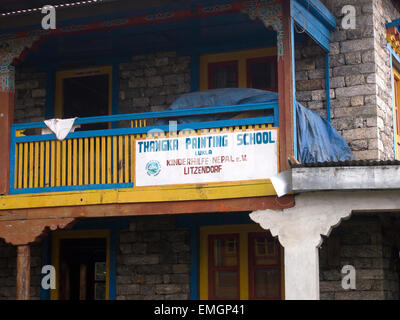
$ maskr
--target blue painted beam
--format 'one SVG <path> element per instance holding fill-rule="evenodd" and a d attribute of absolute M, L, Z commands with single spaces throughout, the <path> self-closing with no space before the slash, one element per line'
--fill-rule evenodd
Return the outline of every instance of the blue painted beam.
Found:
<path fill-rule="evenodd" d="M 327 27 L 331 30 L 329 31 L 334 31 L 336 27 L 336 19 L 334 15 L 318 0 L 297 0 L 301 5 L 309 11 L 316 17 Z"/>
<path fill-rule="evenodd" d="M 326 51 L 330 52 L 330 40 L 331 30 L 319 20 L 305 7 L 298 2 L 299 0 L 291 0 L 291 15 L 294 20 L 300 27 L 304 29 L 307 34 L 312 38 Z"/>
<path fill-rule="evenodd" d="M 202 122 L 196 123 L 180 124 L 176 126 L 176 131 L 207 129 L 230 127 L 248 125 L 252 125 L 271 124 L 275 123 L 274 117 L 270 116 L 266 117 L 249 118 L 233 120 L 222 120 Z M 162 125 L 158 126 L 155 126 L 132 128 L 112 129 L 104 130 L 97 130 L 68 133 L 67 139 L 94 137 L 102 137 L 124 135 L 144 134 L 154 132 L 169 132 L 171 128 L 169 125 Z M 15 143 L 29 142 L 52 141 L 57 139 L 54 134 L 48 134 L 46 135 L 38 135 L 17 137 L 14 139 Z"/>
<path fill-rule="evenodd" d="M 273 109 L 277 106 L 277 102 L 256 103 L 231 106 L 223 106 L 199 108 L 194 108 L 178 110 L 171 110 L 155 112 L 136 113 L 94 117 L 85 117 L 76 119 L 74 124 L 89 124 L 107 122 L 145 119 L 166 118 L 170 118 L 188 116 L 193 116 L 214 114 L 227 113 Z M 16 130 L 20 130 L 34 128 L 43 128 L 47 126 L 43 122 L 35 122 L 31 123 L 12 124 L 12 128 Z M 233 123 L 238 120 L 232 120 Z"/>

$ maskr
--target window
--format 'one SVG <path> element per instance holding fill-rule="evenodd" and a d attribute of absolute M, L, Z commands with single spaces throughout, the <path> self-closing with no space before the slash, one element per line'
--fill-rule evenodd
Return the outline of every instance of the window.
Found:
<path fill-rule="evenodd" d="M 202 227 L 200 231 L 200 300 L 208 299 L 212 300 L 225 299 L 233 300 L 238 299 L 244 300 L 248 299 L 269 300 L 282 299 L 283 293 L 282 249 L 279 242 L 257 225 L 235 225 L 228 226 Z"/>
<path fill-rule="evenodd" d="M 95 68 L 61 71 L 57 72 L 56 77 L 56 99 L 55 116 L 59 118 L 87 117 L 100 116 L 112 114 L 112 67 L 97 67 Z M 83 130 L 94 130 L 105 129 L 109 126 L 105 123 L 83 125 Z"/>
<path fill-rule="evenodd" d="M 394 99 L 395 113 L 394 111 L 395 127 L 394 129 L 395 133 L 395 148 L 397 157 L 399 160 L 400 154 L 400 74 L 397 70 L 393 69 L 394 75 Z"/>
<path fill-rule="evenodd" d="M 259 49 L 215 54 L 205 55 L 200 58 L 200 86 L 201 90 L 223 88 L 253 88 L 273 91 L 277 91 L 277 69 L 276 48 L 267 48 L 265 49 Z"/>

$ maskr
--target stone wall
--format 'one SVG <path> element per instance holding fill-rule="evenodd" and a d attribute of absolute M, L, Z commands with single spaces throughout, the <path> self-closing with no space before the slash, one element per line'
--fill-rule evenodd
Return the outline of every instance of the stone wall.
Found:
<path fill-rule="evenodd" d="M 399 274 L 396 268 L 399 257 L 397 248 L 397 259 L 394 253 L 396 252 L 393 247 L 384 236 L 382 232 L 382 226 L 377 216 L 364 216 L 354 215 L 351 219 L 343 222 L 338 228 L 334 229 L 328 239 L 325 240 L 320 250 L 320 292 L 321 300 L 374 300 L 395 299 L 399 299 Z M 356 290 L 344 290 L 341 285 L 342 277 L 341 270 L 344 265 L 351 265 L 355 267 L 356 273 Z"/>
<path fill-rule="evenodd" d="M 330 67 L 331 93 L 332 104 L 331 109 L 332 124 L 342 135 L 348 143 L 356 159 L 375 160 L 385 160 L 394 158 L 393 147 L 393 126 L 391 106 L 392 102 L 389 63 L 389 57 L 385 39 L 386 35 L 385 24 L 400 16 L 399 12 L 395 9 L 393 0 L 321 0 L 337 18 L 337 28 L 331 37 Z M 321 91 L 325 85 L 322 80 L 325 66 L 321 52 L 311 43 L 297 44 L 296 60 L 298 100 L 325 117 L 326 113 L 325 92 Z M 343 15 L 341 11 L 344 5 L 353 5 L 356 9 L 356 30 L 344 30 L 341 25 Z"/>
<path fill-rule="evenodd" d="M 14 121 L 17 123 L 30 122 L 43 121 L 45 117 L 46 89 L 46 74 L 37 71 L 33 69 L 17 69 L 16 74 L 15 106 L 14 107 Z"/>
<path fill-rule="evenodd" d="M 164 52 L 160 53 L 134 56 L 130 62 L 120 64 L 120 76 L 119 91 L 120 95 L 119 106 L 119 113 L 125 113 L 146 112 L 164 110 L 178 97 L 184 93 L 190 92 L 191 88 L 190 69 L 190 57 L 186 56 L 177 56 L 175 52 Z"/>
<path fill-rule="evenodd" d="M 378 116 L 377 120 L 378 128 L 379 141 L 381 141 L 380 148 L 380 159 L 394 159 L 393 144 L 393 102 L 390 63 L 390 54 L 387 48 L 386 34 L 386 25 L 387 23 L 400 18 L 400 12 L 397 8 L 399 7 L 398 0 L 396 0 L 396 8 L 393 0 L 380 0 L 378 1 L 374 1 L 373 9 L 374 15 L 375 49 L 376 73 L 376 77 Z"/>
<path fill-rule="evenodd" d="M 16 297 L 16 254 L 17 252 L 16 247 L 5 243 L 1 238 L 0 241 L 0 300 L 14 300 Z M 40 299 L 41 266 L 41 247 L 40 244 L 31 246 L 31 300 L 36 300 Z"/>
<path fill-rule="evenodd" d="M 176 227 L 174 216 L 155 216 L 153 217 L 139 217 L 131 219 L 129 230 L 120 231 L 117 259 L 117 300 L 169 300 L 189 300 L 190 286 L 190 262 L 189 229 Z"/>

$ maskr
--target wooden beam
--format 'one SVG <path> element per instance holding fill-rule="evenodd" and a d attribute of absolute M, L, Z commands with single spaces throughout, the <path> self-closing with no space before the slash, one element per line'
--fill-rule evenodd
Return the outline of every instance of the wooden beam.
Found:
<path fill-rule="evenodd" d="M 61 219 L 71 219 L 83 217 L 119 217 L 149 215 L 181 214 L 202 213 L 233 212 L 249 212 L 258 210 L 290 208 L 294 206 L 294 195 L 290 195 L 279 198 L 275 196 L 269 197 L 236 198 L 234 199 L 212 200 L 180 201 L 170 202 L 144 203 L 110 204 L 47 208 L 38 208 L 0 211 L 0 237 L 3 237 L 3 233 L 8 229 L 2 228 L 2 224 L 6 224 L 10 221 L 25 223 L 32 221 L 37 221 L 40 226 L 40 220 Z"/>
<path fill-rule="evenodd" d="M 283 171 L 290 169 L 288 162 L 288 158 L 292 156 L 294 147 L 293 140 L 293 85 L 292 76 L 294 78 L 292 64 L 291 22 L 290 13 L 290 4 L 288 0 L 282 0 L 282 12 L 283 34 L 284 34 L 283 41 L 283 47 L 284 53 L 278 62 L 278 83 L 279 103 L 280 137 L 279 141 L 280 153 L 280 170 Z"/>
<path fill-rule="evenodd" d="M 17 248 L 17 263 L 16 296 L 16 300 L 30 300 L 30 269 L 31 265 L 30 260 L 30 245 L 19 245 Z"/>
<path fill-rule="evenodd" d="M 0 88 L 0 151 L 0 195 L 8 194 L 9 190 L 10 162 L 10 141 L 11 125 L 13 121 L 14 113 L 14 92 L 10 91 L 3 91 L 2 92 Z"/>

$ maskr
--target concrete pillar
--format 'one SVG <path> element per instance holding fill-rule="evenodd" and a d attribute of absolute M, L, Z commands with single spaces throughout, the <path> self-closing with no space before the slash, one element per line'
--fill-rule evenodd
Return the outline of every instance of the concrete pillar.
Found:
<path fill-rule="evenodd" d="M 287 246 L 284 248 L 285 292 L 285 300 L 319 300 L 319 259 L 318 250 L 314 245 L 307 243 L 298 243 L 300 244 Z"/>
<path fill-rule="evenodd" d="M 16 298 L 18 300 L 30 300 L 30 266 L 31 265 L 30 260 L 30 245 L 19 245 L 17 248 L 17 275 Z"/>
<path fill-rule="evenodd" d="M 386 212 L 397 211 L 400 206 L 399 190 L 377 191 L 349 191 L 309 192 L 300 194 L 295 197 L 295 207 L 281 210 L 269 210 L 257 211 L 250 214 L 250 218 L 266 230 L 270 231 L 273 236 L 278 237 L 281 244 L 284 248 L 285 286 L 285 298 L 291 300 L 319 300 L 319 260 L 318 249 L 322 243 L 322 236 L 328 236 L 334 227 L 338 226 L 342 220 L 350 217 L 353 211 L 365 212 L 369 211 L 378 212 Z"/>

